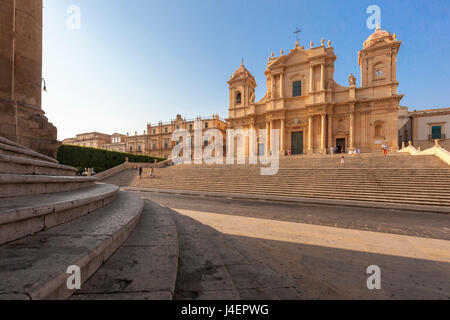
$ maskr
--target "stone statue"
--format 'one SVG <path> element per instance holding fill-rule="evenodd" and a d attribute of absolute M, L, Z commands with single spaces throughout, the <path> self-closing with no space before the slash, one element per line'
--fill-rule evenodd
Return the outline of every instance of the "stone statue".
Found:
<path fill-rule="evenodd" d="M 321 40 L 321 45 L 324 46 L 325 45 L 325 41 L 323 37 Z"/>
<path fill-rule="evenodd" d="M 332 89 L 332 81 L 330 78 L 328 81 L 327 79 L 326 88 L 327 89 Z"/>
<path fill-rule="evenodd" d="M 328 40 L 328 44 L 327 42 L 329 49 L 331 46 L 331 40 Z"/>
<path fill-rule="evenodd" d="M 351 73 L 349 77 L 349 85 L 351 86 L 356 85 L 356 80 L 355 76 Z"/>
<path fill-rule="evenodd" d="M 313 48 L 314 44 L 313 46 L 313 41 L 311 39 L 310 43 L 310 47 Z"/>

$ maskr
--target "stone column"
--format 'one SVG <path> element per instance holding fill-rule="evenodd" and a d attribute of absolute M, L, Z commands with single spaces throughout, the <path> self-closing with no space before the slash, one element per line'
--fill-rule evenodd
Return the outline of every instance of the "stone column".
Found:
<path fill-rule="evenodd" d="M 285 119 L 281 119 L 280 122 L 281 122 L 280 139 L 280 152 L 283 156 L 284 155 L 285 145 Z"/>
<path fill-rule="evenodd" d="M 284 86 L 283 81 L 284 83 L 283 78 L 283 73 L 281 73 L 280 76 L 280 97 L 283 98 L 284 98 Z"/>
<path fill-rule="evenodd" d="M 324 80 L 325 82 L 324 75 L 324 64 L 321 64 L 321 85 L 320 83 L 321 88 L 319 89 L 324 90 Z"/>
<path fill-rule="evenodd" d="M 312 153 L 313 151 L 313 119 L 312 115 L 310 115 L 308 121 L 309 125 L 308 126 L 308 153 Z"/>
<path fill-rule="evenodd" d="M 274 120 L 271 119 L 270 122 L 269 138 L 269 154 L 270 156 L 270 152 L 272 149 L 272 145 L 271 147 L 272 141 L 271 131 L 274 127 Z"/>
<path fill-rule="evenodd" d="M 249 152 L 248 156 L 254 156 L 256 152 L 256 141 L 255 143 L 256 135 L 254 123 L 251 123 L 250 125 L 249 142 Z"/>
<path fill-rule="evenodd" d="M 274 99 L 275 97 L 275 78 L 272 74 L 271 76 L 271 98 Z"/>
<path fill-rule="evenodd" d="M 266 120 L 266 129 L 265 146 L 265 151 L 266 155 L 269 155 L 270 147 L 270 121 L 268 120 Z"/>
<path fill-rule="evenodd" d="M 349 117 L 349 147 L 350 149 L 354 149 L 354 111 L 351 111 Z"/>
<path fill-rule="evenodd" d="M 326 126 L 325 122 L 326 118 L 325 119 L 325 114 L 321 114 L 321 149 L 325 149 L 326 145 L 325 146 L 326 142 L 325 140 L 326 138 L 326 133 L 325 135 Z"/>
<path fill-rule="evenodd" d="M 313 66 L 310 66 L 310 92 L 313 92 Z"/>
<path fill-rule="evenodd" d="M 329 114 L 331 115 L 328 115 L 328 146 L 327 146 L 328 148 L 334 145 L 333 142 L 332 131 L 332 127 L 333 115 Z"/>

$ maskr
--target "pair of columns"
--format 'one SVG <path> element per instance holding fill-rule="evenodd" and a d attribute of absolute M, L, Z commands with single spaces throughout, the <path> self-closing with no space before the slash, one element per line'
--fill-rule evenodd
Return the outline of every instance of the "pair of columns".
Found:
<path fill-rule="evenodd" d="M 314 128 L 313 115 L 309 115 L 308 122 L 308 153 L 312 153 L 314 148 L 313 147 L 313 136 Z M 321 114 L 321 131 L 320 148 L 325 150 L 326 146 L 326 136 L 325 132 L 326 128 L 326 114 Z"/>
<path fill-rule="evenodd" d="M 320 64 L 321 70 L 320 89 L 320 90 L 324 90 L 325 88 L 325 64 L 323 63 Z M 310 66 L 310 92 L 314 92 L 314 66 Z"/>
<path fill-rule="evenodd" d="M 273 129 L 275 120 L 271 119 L 272 120 L 266 120 L 266 134 L 265 149 L 265 153 L 266 155 L 270 155 L 271 146 L 272 142 L 271 138 L 271 129 Z M 281 155 L 282 154 L 284 154 L 285 136 L 285 119 L 280 119 L 280 142 L 279 146 Z"/>
<path fill-rule="evenodd" d="M 283 91 L 284 93 L 283 77 L 283 73 L 280 73 L 279 76 L 280 81 L 279 82 L 280 98 L 283 98 L 284 96 Z M 272 74 L 271 77 L 271 95 L 272 99 L 275 98 L 275 75 Z"/>

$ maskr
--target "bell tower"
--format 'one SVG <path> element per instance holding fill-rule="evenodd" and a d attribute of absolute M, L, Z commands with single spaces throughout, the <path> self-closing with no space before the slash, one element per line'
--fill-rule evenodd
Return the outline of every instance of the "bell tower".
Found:
<path fill-rule="evenodd" d="M 402 41 L 398 41 L 396 35 L 381 29 L 379 24 L 374 32 L 363 44 L 363 49 L 359 51 L 358 60 L 361 70 L 361 88 L 372 87 L 376 87 L 385 85 L 391 88 L 390 92 L 386 92 L 386 94 L 397 94 L 397 88 L 398 84 L 396 75 L 397 67 L 397 55 Z"/>
<path fill-rule="evenodd" d="M 230 117 L 236 116 L 236 113 L 240 113 L 239 110 L 243 110 L 248 107 L 255 102 L 255 93 L 256 83 L 254 78 L 250 72 L 246 69 L 242 61 L 240 66 L 233 74 L 230 78 L 228 82 L 229 88 L 229 109 Z"/>

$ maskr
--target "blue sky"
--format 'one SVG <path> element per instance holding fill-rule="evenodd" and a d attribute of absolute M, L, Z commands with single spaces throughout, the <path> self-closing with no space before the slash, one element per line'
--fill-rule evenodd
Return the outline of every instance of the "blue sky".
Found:
<path fill-rule="evenodd" d="M 366 12 L 368 5 L 378 5 L 381 9 L 381 28 L 397 34 L 402 43 L 398 58 L 399 93 L 406 95 L 401 103 L 413 109 L 449 107 L 450 69 L 449 51 L 450 0 L 345 1 L 331 0 L 304 1 L 230 0 L 44 0 L 44 49 L 43 74 L 49 91 L 43 94 L 43 107 L 50 120 L 57 126 L 59 140 L 89 131 L 132 133 L 145 131 L 147 122 L 168 121 L 178 113 L 188 118 L 219 113 L 222 118 L 227 117 L 228 101 L 227 81 L 244 57 L 245 65 L 255 77 L 258 85 L 256 96 L 258 101 L 265 93 L 264 71 L 268 57 L 272 51 L 278 56 L 281 48 L 286 52 L 294 46 L 295 38 L 293 31 L 298 27 L 303 30 L 300 36 L 301 44 L 308 48 L 312 39 L 317 45 L 322 37 L 332 42 L 337 58 L 334 77 L 339 84 L 347 85 L 348 74 L 352 73 L 359 78 L 360 71 L 357 62 L 357 53 L 363 42 L 373 31 L 367 28 L 366 21 L 369 16 Z M 70 15 L 67 10 L 72 4 L 81 8 L 81 29 L 69 30 L 66 23 Z"/>

